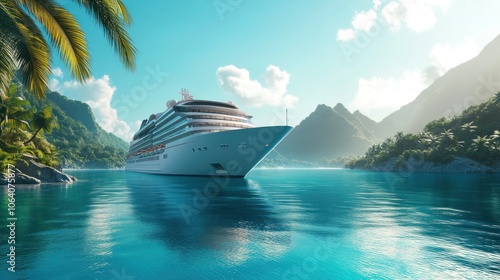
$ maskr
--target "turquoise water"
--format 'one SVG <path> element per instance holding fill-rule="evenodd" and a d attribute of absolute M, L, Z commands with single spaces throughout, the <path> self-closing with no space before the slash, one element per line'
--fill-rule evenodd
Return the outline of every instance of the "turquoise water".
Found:
<path fill-rule="evenodd" d="M 357 171 L 324 169 L 320 170 L 254 170 L 244 179 L 171 177 L 114 171 L 68 171 L 79 178 L 78 182 L 67 185 L 16 186 L 16 273 L 8 271 L 7 227 L 3 227 L 0 242 L 1 262 L 0 279 L 271 279 L 360 279 L 364 278 L 391 279 L 484 279 L 500 277 L 500 175 L 430 174 L 388 174 Z M 0 219 L 7 225 L 7 188 L 2 186 L 0 196 Z"/>

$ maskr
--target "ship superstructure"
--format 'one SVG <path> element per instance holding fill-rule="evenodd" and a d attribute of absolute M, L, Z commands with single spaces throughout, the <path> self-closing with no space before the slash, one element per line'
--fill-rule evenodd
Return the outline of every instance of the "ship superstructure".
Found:
<path fill-rule="evenodd" d="M 182 97 L 182 101 L 169 100 L 165 111 L 152 115 L 147 119 L 142 121 L 139 131 L 133 137 L 126 163 L 126 169 L 130 171 L 177 175 L 204 175 L 209 176 L 214 174 L 243 177 L 279 143 L 290 131 L 291 127 L 287 126 L 255 127 L 251 121 L 253 117 L 240 110 L 234 103 L 194 99 L 187 90 L 182 89 L 180 93 Z"/>

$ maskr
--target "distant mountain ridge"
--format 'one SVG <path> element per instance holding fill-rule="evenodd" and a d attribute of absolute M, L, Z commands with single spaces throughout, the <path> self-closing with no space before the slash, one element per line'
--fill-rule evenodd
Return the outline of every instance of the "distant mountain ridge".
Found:
<path fill-rule="evenodd" d="M 319 160 L 331 160 L 340 157 L 363 154 L 369 146 L 377 140 L 373 132 L 375 122 L 358 112 L 353 114 L 348 111 L 343 104 L 338 103 L 334 108 L 321 104 L 290 133 L 276 148 L 279 153 L 285 157 L 292 159 L 303 161 L 317 162 Z"/>
<path fill-rule="evenodd" d="M 322 104 L 317 106 L 316 110 L 303 120 L 276 149 L 282 157 L 294 160 L 316 162 L 326 159 L 364 154 L 370 145 L 392 136 L 399 132 L 421 132 L 427 123 L 445 117 L 460 115 L 463 111 L 471 106 L 480 104 L 491 98 L 496 92 L 500 91 L 500 34 L 492 41 L 474 58 L 451 69 L 441 77 L 435 80 L 430 86 L 420 93 L 416 99 L 388 116 L 378 123 L 372 120 L 358 111 L 351 113 L 340 103 L 333 108 Z"/>
<path fill-rule="evenodd" d="M 500 90 L 500 34 L 491 42 L 474 58 L 451 69 L 441 77 L 437 79 L 414 100 L 388 116 L 376 125 L 376 130 L 378 138 L 385 138 L 391 136 L 398 131 L 407 132 L 420 132 L 428 122 L 447 116 L 459 115 L 464 110 L 473 105 L 477 105 L 489 99 L 495 93 Z"/>
<path fill-rule="evenodd" d="M 66 115 L 74 120 L 80 121 L 89 131 L 93 132 L 97 132 L 99 127 L 96 121 L 89 105 L 85 103 L 78 101 L 69 99 L 65 96 L 60 94 L 57 92 L 49 92 L 46 96 L 47 99 L 55 103 Z"/>
<path fill-rule="evenodd" d="M 56 92 L 49 92 L 44 100 L 36 99 L 29 95 L 25 97 L 30 101 L 30 103 L 39 110 L 44 106 L 50 105 L 54 114 L 57 118 L 60 128 L 53 130 L 51 134 L 45 134 L 46 140 L 56 146 L 61 162 L 63 168 L 120 168 L 124 167 L 124 161 L 126 153 L 128 149 L 128 143 L 111 133 L 104 131 L 96 122 L 91 109 L 89 105 L 80 101 L 72 100 Z"/>
<path fill-rule="evenodd" d="M 365 129 L 371 132 L 374 132 L 377 122 L 364 115 L 358 110 L 356 110 L 353 114 L 353 115 L 360 123 Z"/>

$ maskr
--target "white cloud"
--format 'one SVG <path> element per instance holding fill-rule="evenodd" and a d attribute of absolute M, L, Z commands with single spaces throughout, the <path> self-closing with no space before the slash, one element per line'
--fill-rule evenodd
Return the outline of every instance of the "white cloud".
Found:
<path fill-rule="evenodd" d="M 392 2 L 383 7 L 381 11 L 381 15 L 384 21 L 390 26 L 393 31 L 398 31 L 401 27 L 401 22 L 404 17 L 405 13 L 405 9 L 404 8 L 400 3 L 396 2 Z"/>
<path fill-rule="evenodd" d="M 352 27 L 353 28 L 341 29 L 338 30 L 336 39 L 339 41 L 348 42 L 354 39 L 359 31 L 368 32 L 375 24 L 377 19 L 377 15 L 374 9 L 372 9 L 368 11 L 363 11 L 355 14 L 355 15 L 351 23 Z M 379 4 L 374 0 L 374 8 L 378 8 Z"/>
<path fill-rule="evenodd" d="M 360 30 L 365 32 L 369 31 L 376 21 L 377 15 L 374 10 L 370 10 L 366 12 L 364 11 L 363 11 L 355 15 L 354 19 L 352 21 L 352 25 L 355 30 Z"/>
<path fill-rule="evenodd" d="M 58 67 L 51 69 L 52 75 L 53 76 L 49 81 L 49 89 L 52 91 L 59 91 L 61 90 L 60 85 L 60 80 L 58 80 L 64 77 L 64 75 L 62 69 Z"/>
<path fill-rule="evenodd" d="M 352 29 L 339 29 L 337 33 L 337 40 L 346 42 L 350 41 L 355 38 L 356 34 L 356 32 Z"/>
<path fill-rule="evenodd" d="M 53 78 L 49 80 L 49 86 L 48 86 L 51 91 L 59 91 L 61 90 L 60 86 L 60 82 L 57 78 Z"/>
<path fill-rule="evenodd" d="M 416 98 L 421 91 L 425 89 L 428 85 L 425 80 L 420 71 L 407 71 L 398 79 L 391 77 L 387 78 L 373 77 L 367 80 L 362 78 L 358 80 L 358 90 L 356 96 L 349 106 L 350 109 L 357 109 L 373 117 L 373 115 L 377 115 L 378 111 L 393 111 L 410 102 Z"/>
<path fill-rule="evenodd" d="M 449 7 L 451 0 L 405 0 L 393 1 L 383 5 L 382 0 L 374 0 L 371 10 L 356 13 L 351 22 L 352 29 L 339 29 L 337 32 L 337 40 L 347 42 L 355 38 L 358 32 L 369 32 L 374 25 L 378 22 L 384 26 L 387 25 L 394 31 L 400 30 L 403 25 L 418 33 L 431 29 L 436 24 L 437 20 L 436 14 L 438 10 L 444 11 Z M 377 13 L 380 10 L 380 20 Z M 347 35 L 346 30 L 352 30 Z"/>
<path fill-rule="evenodd" d="M 240 69 L 233 65 L 229 65 L 220 67 L 215 71 L 222 88 L 227 91 L 238 97 L 252 106 L 257 106 L 268 105 L 276 107 L 283 106 L 291 108 L 297 102 L 298 98 L 287 93 L 287 87 L 289 82 L 290 76 L 286 71 L 282 71 L 276 66 L 270 65 L 266 68 L 266 72 L 264 75 L 265 85 L 262 85 L 258 80 L 251 80 L 249 70 L 242 68 Z"/>
<path fill-rule="evenodd" d="M 404 72 L 401 77 L 397 78 L 392 77 L 386 78 L 377 77 L 375 76 L 369 79 L 359 79 L 357 92 L 355 97 L 348 107 L 352 110 L 357 109 L 368 115 L 375 120 L 379 120 L 387 115 L 387 112 L 391 112 L 412 101 L 437 78 L 441 76 L 450 69 L 472 58 L 478 54 L 480 50 L 478 46 L 471 40 L 467 40 L 463 44 L 455 46 L 440 43 L 435 45 L 430 54 L 430 66 L 421 71 L 416 70 Z"/>
<path fill-rule="evenodd" d="M 396 24 L 398 28 L 403 21 L 407 27 L 416 32 L 422 32 L 430 29 L 436 24 L 436 10 L 446 10 L 450 4 L 450 0 L 401 0 L 399 5 L 394 5 L 395 2 L 392 2 L 387 5 L 392 12 L 390 17 L 386 19 L 388 23 Z"/>
<path fill-rule="evenodd" d="M 62 93 L 69 98 L 79 100 L 86 103 L 90 106 L 98 124 L 106 131 L 114 134 L 128 141 L 132 138 L 133 134 L 130 126 L 124 121 L 119 119 L 117 113 L 116 109 L 112 108 L 110 103 L 117 88 L 112 85 L 109 75 L 103 75 L 103 77 L 97 79 L 92 77 L 83 83 L 80 83 L 75 81 L 65 82 L 59 87 Z"/>
<path fill-rule="evenodd" d="M 456 46 L 452 46 L 448 44 L 444 44 L 440 43 L 436 44 L 433 48 L 430 55 L 431 61 L 431 66 L 427 70 L 427 72 L 431 72 L 437 77 L 441 76 L 445 73 L 450 69 L 466 61 L 471 59 L 479 54 L 481 48 L 477 45 L 471 40 L 467 39 L 463 44 Z"/>
<path fill-rule="evenodd" d="M 61 68 L 57 67 L 52 69 L 51 68 L 52 75 L 53 75 L 57 77 L 62 78 L 63 76 L 63 72 Z"/>

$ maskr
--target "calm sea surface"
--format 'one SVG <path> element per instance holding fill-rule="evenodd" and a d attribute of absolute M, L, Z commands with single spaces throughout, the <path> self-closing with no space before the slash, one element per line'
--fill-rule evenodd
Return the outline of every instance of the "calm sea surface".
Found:
<path fill-rule="evenodd" d="M 16 186 L 15 273 L 8 271 L 8 227 L 2 226 L 0 240 L 0 279 L 311 279 L 359 279 L 366 278 L 389 279 L 487 279 L 500 277 L 500 175 L 414 174 L 393 175 L 358 171 L 325 169 L 321 170 L 253 170 L 245 179 L 173 177 L 113 171 L 68 171 L 80 180 L 68 185 Z M 0 220 L 7 226 L 7 188 L 2 186 L 0 196 Z"/>

